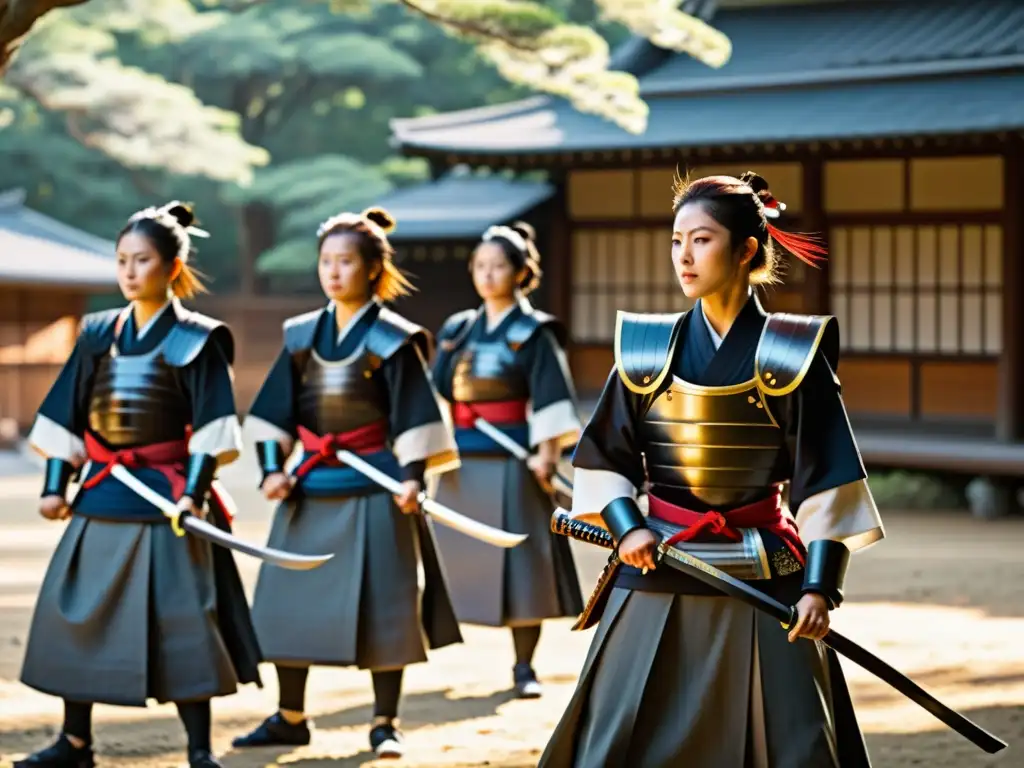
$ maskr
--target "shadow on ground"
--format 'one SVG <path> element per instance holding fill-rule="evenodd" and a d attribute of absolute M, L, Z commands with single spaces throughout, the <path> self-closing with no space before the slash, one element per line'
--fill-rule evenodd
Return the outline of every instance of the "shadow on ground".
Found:
<path fill-rule="evenodd" d="M 183 729 L 172 707 L 166 706 L 168 714 L 152 715 L 143 721 L 101 722 L 95 726 L 96 751 L 100 758 L 156 758 L 166 755 L 173 760 L 173 752 L 184 752 L 185 742 Z M 512 691 L 499 691 L 484 696 L 451 698 L 449 689 L 407 694 L 402 701 L 402 729 L 408 733 L 424 727 L 434 727 L 496 715 L 499 707 L 514 698 Z M 0 730 L 0 743 L 3 749 L 2 755 L 20 755 L 46 745 L 56 737 L 60 723 L 45 727 Z M 315 728 L 326 731 L 365 726 L 368 733 L 373 714 L 372 705 L 364 704 L 315 716 Z M 240 768 L 274 763 L 277 759 L 292 752 L 294 748 L 267 749 L 224 752 L 225 768 Z M 214 739 L 219 740 L 244 733 L 259 724 L 260 718 L 217 718 L 215 701 Z M 372 753 L 339 759 L 316 758 L 312 764 L 355 765 L 373 757 Z M 289 760 L 288 765 L 300 765 L 304 763 Z M 142 733 L 148 734 L 148 738 L 140 739 Z M 6 768 L 6 764 L 0 761 L 0 767 Z"/>
<path fill-rule="evenodd" d="M 910 733 L 873 733 L 867 735 L 867 742 L 873 764 L 878 768 L 893 766 L 926 766 L 930 768 L 988 768 L 992 766 L 1007 768 L 1024 764 L 1024 743 L 1007 738 L 1007 734 L 1019 734 L 1024 720 L 1024 706 L 967 709 L 961 713 L 982 727 L 1008 742 L 1009 746 L 995 755 L 988 755 L 953 731 L 945 728 L 937 731 Z"/>

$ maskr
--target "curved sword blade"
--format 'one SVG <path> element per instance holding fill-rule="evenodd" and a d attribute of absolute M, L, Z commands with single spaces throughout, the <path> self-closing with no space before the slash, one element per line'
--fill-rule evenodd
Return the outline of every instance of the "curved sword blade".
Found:
<path fill-rule="evenodd" d="M 499 429 L 481 417 L 477 417 L 474 422 L 474 427 L 489 437 L 496 443 L 504 448 L 513 456 L 521 461 L 526 462 L 530 456 L 528 451 Z M 573 483 L 556 471 L 553 481 L 558 490 L 571 498 L 573 494 Z"/>
<path fill-rule="evenodd" d="M 201 519 L 191 515 L 181 515 L 181 522 L 184 529 L 195 535 L 227 548 L 247 554 L 279 567 L 294 570 L 309 570 L 320 566 L 332 558 L 334 554 L 309 556 L 300 555 L 248 543 L 221 529 Z M 178 513 L 177 505 L 149 487 L 133 475 L 123 465 L 114 465 L 111 470 L 111 475 L 139 496 L 154 505 L 168 518 L 174 518 Z"/>
<path fill-rule="evenodd" d="M 271 564 L 290 570 L 312 570 L 322 565 L 334 557 L 334 554 L 320 555 L 300 555 L 268 547 L 253 544 L 237 538 L 206 521 L 191 515 L 183 515 L 182 520 L 182 527 L 190 533 L 225 547 L 257 558 Z"/>
<path fill-rule="evenodd" d="M 425 493 L 421 493 L 418 499 L 423 510 L 439 523 L 475 539 L 503 548 L 510 548 L 519 544 L 528 537 L 524 534 L 514 534 L 473 520 L 429 498 Z M 341 450 L 337 452 L 338 460 L 356 470 L 393 494 L 400 494 L 402 490 L 400 482 L 349 451 Z"/>

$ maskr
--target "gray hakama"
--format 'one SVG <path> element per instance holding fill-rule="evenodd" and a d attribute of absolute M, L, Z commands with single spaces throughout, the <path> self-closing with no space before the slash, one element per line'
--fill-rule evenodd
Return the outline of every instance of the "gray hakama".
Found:
<path fill-rule="evenodd" d="M 834 653 L 820 643 L 802 640 L 791 644 L 778 622 L 737 601 L 726 598 L 635 591 L 618 588 L 612 592 L 574 693 L 541 761 L 542 766 L 658 768 L 681 765 L 751 768 L 814 768 L 869 766 L 841 669 Z M 800 581 L 790 584 L 790 604 L 798 600 Z"/>
<path fill-rule="evenodd" d="M 791 644 L 779 622 L 662 564 L 649 574 L 623 565 L 615 578 L 576 690 L 539 763 L 542 768 L 663 768 L 680 765 L 714 768 L 864 768 L 871 765 L 836 654 L 818 642 L 801 638 Z M 666 351 L 666 379 L 659 392 L 637 394 L 624 384 L 622 371 L 613 370 L 577 448 L 573 516 L 593 522 L 613 499 L 634 498 L 649 481 L 651 494 L 683 509 L 710 510 L 670 500 L 672 494 L 700 502 L 682 483 L 660 485 L 649 480 L 652 464 L 642 458 L 661 445 L 645 442 L 662 425 L 670 423 L 680 433 L 694 436 L 680 460 L 712 443 L 715 426 L 745 426 L 723 417 L 725 405 L 685 399 L 694 391 L 727 393 L 730 386 L 745 403 L 746 384 L 753 386 L 754 356 L 767 319 L 753 297 L 735 320 L 724 341 L 713 337 L 699 305 L 683 319 L 677 346 Z M 820 349 L 811 351 L 813 358 L 792 394 L 775 399 L 749 398 L 752 414 L 770 408 L 787 446 L 781 460 L 769 465 L 771 486 L 790 480 L 790 498 L 801 540 L 838 539 L 853 552 L 882 538 L 883 531 L 838 391 L 838 381 Z M 804 570 L 772 532 L 762 531 L 773 576 L 752 583 L 783 603 L 796 604 L 803 589 Z M 693 426 L 657 420 L 672 412 L 667 405 L 653 416 L 646 415 L 666 400 L 695 421 Z M 717 468 L 704 463 L 687 477 L 708 478 Z M 658 463 L 659 477 L 664 484 L 668 470 Z M 740 443 L 749 453 L 753 442 Z"/>
<path fill-rule="evenodd" d="M 543 620 L 577 615 L 582 609 L 582 599 L 574 562 L 567 539 L 550 533 L 550 522 L 555 506 L 525 464 L 516 459 L 498 456 L 463 455 L 460 471 L 441 476 L 435 495 L 436 500 L 478 521 L 510 532 L 529 535 L 524 542 L 511 549 L 497 549 L 443 528 L 437 528 L 438 544 L 442 551 L 456 613 L 460 621 L 478 625 L 515 627 L 540 624 Z"/>
<path fill-rule="evenodd" d="M 420 515 L 404 515 L 389 494 L 354 470 L 327 458 L 318 461 L 315 451 L 303 443 L 298 454 L 295 491 L 275 511 L 267 545 L 305 554 L 334 553 L 334 558 L 314 571 L 295 573 L 265 567 L 260 570 L 252 608 L 253 620 L 265 658 L 281 667 L 348 666 L 387 671 L 427 660 L 427 651 L 462 641 L 438 558 L 430 522 Z M 346 444 L 338 425 L 350 414 L 369 414 L 379 422 L 346 425 L 341 430 L 364 430 L 380 423 L 380 445 L 363 451 L 346 445 L 376 467 L 397 478 L 422 480 L 459 466 L 451 429 L 445 424 L 419 348 L 421 331 L 410 335 L 397 324 L 406 322 L 371 301 L 338 333 L 333 304 L 287 325 L 285 344 L 246 418 L 246 437 L 256 443 L 277 442 L 287 456 L 303 436 L 330 434 Z M 401 338 L 403 332 L 408 338 L 385 353 L 378 348 L 381 339 Z M 307 473 L 298 469 L 312 457 L 315 463 Z"/>
<path fill-rule="evenodd" d="M 191 537 L 178 538 L 167 524 L 113 522 L 76 515 L 72 518 L 56 550 L 44 579 L 32 623 L 21 678 L 27 686 L 68 700 L 144 707 L 149 698 L 160 702 L 201 700 L 235 693 L 239 679 L 219 626 L 211 544 Z"/>
<path fill-rule="evenodd" d="M 578 578 L 567 540 L 550 532 L 550 521 L 556 505 L 527 466 L 465 420 L 466 409 L 492 407 L 503 398 L 494 391 L 513 392 L 526 403 L 522 422 L 492 420 L 492 424 L 527 450 L 553 439 L 563 448 L 574 444 L 580 429 L 574 390 L 564 353 L 553 329 L 558 327 L 554 320 L 524 304 L 514 305 L 489 328 L 483 311 L 468 311 L 451 317 L 439 333 L 439 352 L 433 367 L 434 382 L 440 394 L 452 403 L 457 442 L 462 462 L 459 471 L 441 477 L 434 492 L 436 500 L 475 520 L 515 533 L 528 534 L 526 541 L 511 549 L 500 550 L 440 528 L 437 537 L 459 621 L 487 626 L 534 627 L 546 619 L 576 616 L 584 608 Z M 481 385 L 470 360 L 504 359 L 504 367 Z M 464 399 L 476 391 L 491 396 L 477 403 Z"/>
<path fill-rule="evenodd" d="M 240 579 L 231 553 L 192 536 L 176 537 L 161 512 L 111 476 L 104 476 L 88 489 L 83 486 L 71 504 L 73 515 L 50 561 L 33 615 L 21 678 L 29 687 L 73 701 L 145 707 L 147 700 L 185 702 L 233 694 L 240 682 L 259 682 L 259 653 Z M 28 441 L 44 456 L 69 460 L 103 439 L 91 431 L 90 418 L 101 407 L 91 391 L 99 363 L 113 346 L 121 359 L 144 360 L 159 350 L 166 359 L 172 356 L 165 341 L 184 312 L 174 300 L 138 334 L 130 312 L 117 333 L 114 312 L 87 316 L 74 351 L 41 407 Z M 222 341 L 207 341 L 195 357 L 177 371 L 191 418 L 187 452 L 213 455 L 222 465 L 236 459 L 241 445 L 230 374 L 230 348 Z M 168 499 L 175 497 L 168 474 L 152 465 L 129 469 L 137 478 Z M 224 530 L 231 530 L 223 507 L 211 496 L 208 519 Z M 99 477 L 104 463 L 94 458 L 82 471 L 83 482 Z M 99 422 L 109 428 L 119 417 L 106 413 Z"/>
<path fill-rule="evenodd" d="M 392 669 L 427 661 L 427 648 L 439 648 L 462 640 L 444 588 L 444 580 L 438 564 L 430 525 L 423 517 L 402 514 L 388 493 L 334 499 L 322 498 L 283 502 L 276 511 L 267 545 L 302 554 L 333 553 L 336 557 L 312 572 L 294 572 L 268 568 L 261 571 L 253 601 L 253 617 L 265 659 L 283 666 L 356 666 L 363 669 Z"/>

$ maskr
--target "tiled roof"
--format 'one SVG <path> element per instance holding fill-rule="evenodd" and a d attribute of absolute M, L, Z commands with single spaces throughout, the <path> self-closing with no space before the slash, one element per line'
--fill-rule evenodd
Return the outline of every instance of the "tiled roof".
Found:
<path fill-rule="evenodd" d="M 711 22 L 733 41 L 733 59 L 716 71 L 684 55 L 670 56 L 639 73 L 642 92 L 651 109 L 646 132 L 632 135 L 606 120 L 581 113 L 560 99 L 538 97 L 495 107 L 392 122 L 396 142 L 409 151 L 440 151 L 498 155 L 612 149 L 714 146 L 755 142 L 789 142 L 876 137 L 905 137 L 1024 129 L 1024 0 L 877 0 L 865 2 L 828 2 L 720 10 Z"/>
<path fill-rule="evenodd" d="M 18 190 L 0 193 L 0 283 L 6 283 L 116 289 L 115 244 L 76 229 L 24 206 L 24 193 Z"/>
<path fill-rule="evenodd" d="M 553 187 L 547 183 L 512 180 L 497 176 L 477 176 L 450 174 L 435 181 L 396 190 L 378 202 L 396 217 L 397 227 L 388 237 L 395 242 L 449 239 L 478 239 L 489 225 L 509 222 L 546 200 L 553 194 Z"/>

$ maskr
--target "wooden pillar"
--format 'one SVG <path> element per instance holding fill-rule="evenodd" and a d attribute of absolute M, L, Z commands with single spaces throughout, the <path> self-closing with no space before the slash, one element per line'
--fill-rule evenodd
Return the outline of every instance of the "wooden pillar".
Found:
<path fill-rule="evenodd" d="M 805 231 L 812 233 L 818 233 L 827 243 L 828 239 L 823 187 L 823 162 L 819 154 L 814 154 L 804 158 L 802 165 L 803 219 Z M 829 263 L 827 259 L 819 268 L 806 268 L 803 300 L 805 312 L 809 314 L 828 314 L 830 310 L 830 292 Z"/>
<path fill-rule="evenodd" d="M 1021 304 L 1021 298 L 1024 294 L 1024 226 L 1021 219 L 1024 214 L 1024 148 L 1018 138 L 1008 140 L 1004 158 L 1003 265 L 1002 326 L 1003 349 L 999 362 L 999 380 L 996 428 L 997 438 L 1003 441 L 1024 441 L 1024 309 Z"/>
<path fill-rule="evenodd" d="M 550 218 L 549 240 L 547 258 L 550 279 L 548 295 L 552 313 L 564 323 L 571 337 L 572 331 L 572 244 L 567 205 L 565 177 L 552 180 L 556 187 L 556 192 L 549 202 Z"/>

